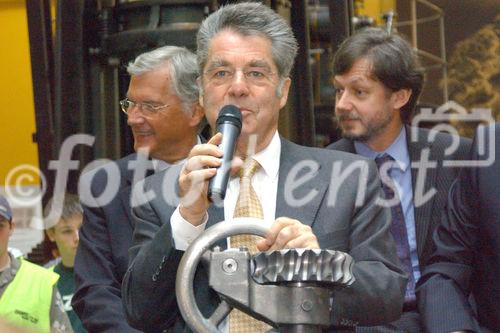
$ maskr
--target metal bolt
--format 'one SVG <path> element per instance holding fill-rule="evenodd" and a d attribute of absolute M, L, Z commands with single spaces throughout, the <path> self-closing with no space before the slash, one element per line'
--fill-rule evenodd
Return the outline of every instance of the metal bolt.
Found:
<path fill-rule="evenodd" d="M 235 272 L 237 269 L 238 265 L 236 261 L 234 259 L 230 258 L 223 261 L 222 266 L 223 271 L 230 274 Z"/>
<path fill-rule="evenodd" d="M 313 306 L 313 303 L 309 300 L 304 300 L 301 305 L 301 307 L 304 311 L 308 312 L 312 310 Z"/>

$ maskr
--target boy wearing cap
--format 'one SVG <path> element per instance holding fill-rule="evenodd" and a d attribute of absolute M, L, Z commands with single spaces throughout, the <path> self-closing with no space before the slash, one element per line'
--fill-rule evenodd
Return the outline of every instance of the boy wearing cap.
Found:
<path fill-rule="evenodd" d="M 54 332 L 73 332 L 69 320 L 62 307 L 61 299 L 56 287 L 56 283 L 59 278 L 57 274 L 22 259 L 18 259 L 8 252 L 8 241 L 13 232 L 12 215 L 12 210 L 6 198 L 0 195 L 0 317 L 4 320 L 13 324 L 45 333 Z"/>

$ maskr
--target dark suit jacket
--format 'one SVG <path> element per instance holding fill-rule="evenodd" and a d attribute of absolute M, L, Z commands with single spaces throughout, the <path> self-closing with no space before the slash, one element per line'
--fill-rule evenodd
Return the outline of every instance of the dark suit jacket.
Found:
<path fill-rule="evenodd" d="M 118 192 L 108 204 L 104 204 L 98 199 L 94 201 L 92 207 L 83 205 L 84 213 L 84 219 L 80 234 L 80 238 L 75 263 L 75 269 L 76 290 L 72 302 L 73 308 L 78 315 L 89 332 L 107 332 L 112 333 L 121 332 L 138 332 L 127 324 L 124 313 L 121 298 L 121 283 L 128 264 L 128 249 L 132 245 L 133 223 L 131 216 L 130 201 L 133 171 L 127 168 L 128 162 L 136 159 L 136 154 L 132 154 L 115 162 L 120 172 L 119 179 Z M 105 171 L 101 170 L 94 175 L 89 173 L 82 176 L 81 183 L 90 184 L 92 196 L 97 198 L 105 190 L 106 186 L 111 186 Z"/>
<path fill-rule="evenodd" d="M 435 139 L 428 143 L 429 130 L 407 126 L 406 130 L 409 155 L 412 162 L 418 162 L 423 152 L 429 150 L 429 161 L 433 161 L 437 162 L 436 167 L 428 169 L 423 183 L 425 191 L 435 187 L 436 192 L 432 199 L 419 206 L 415 205 L 414 213 L 415 215 L 417 250 L 421 272 L 423 271 L 433 251 L 434 247 L 432 239 L 432 234 L 439 222 L 445 204 L 448 191 L 451 185 L 458 175 L 459 169 L 455 167 L 443 167 L 443 160 L 465 160 L 471 144 L 471 139 L 460 138 L 460 143 L 456 150 L 447 156 L 445 149 L 451 146 L 453 139 L 451 135 L 444 133 L 436 133 Z M 355 153 L 354 141 L 342 139 L 326 147 L 327 148 Z M 417 332 L 422 329 L 418 327 L 412 328 L 400 323 L 393 323 L 395 327 L 391 330 L 382 328 L 375 330 L 371 329 L 370 332 L 398 332 L 398 327 Z M 412 186 L 415 200 L 415 191 L 417 187 L 418 169 L 412 167 L 411 171 L 412 181 Z M 417 131 L 417 142 L 412 142 L 411 137 L 411 131 Z M 409 320 L 419 320 L 418 318 L 408 319 Z"/>
<path fill-rule="evenodd" d="M 390 211 L 373 203 L 382 193 L 374 162 L 349 154 L 299 146 L 282 139 L 276 217 L 289 216 L 311 226 L 322 248 L 334 249 L 348 252 L 355 260 L 353 271 L 356 280 L 351 287 L 338 291 L 333 299 L 333 322 L 347 324 L 355 321 L 365 324 L 378 324 L 390 321 L 400 316 L 406 279 L 399 266 L 395 251 L 394 241 L 389 235 Z M 131 325 L 152 333 L 171 326 L 175 332 L 185 331 L 185 324 L 179 314 L 175 297 L 175 280 L 177 267 L 183 252 L 175 250 L 169 220 L 177 205 L 167 205 L 162 198 L 161 173 L 145 179 L 145 190 L 151 189 L 159 194 L 156 199 L 133 210 L 136 226 L 134 234 L 134 245 L 130 251 L 131 263 L 123 282 L 122 291 L 127 317 Z M 208 316 L 217 304 L 217 298 L 207 287 L 207 277 L 203 267 L 199 267 L 195 279 L 195 295 L 203 315 Z M 334 203 L 328 201 L 339 181 L 339 177 L 331 175 L 334 162 L 343 170 L 354 162 L 362 164 L 366 173 L 354 172 L 348 175 L 339 190 L 338 197 Z M 291 170 L 299 171 L 298 176 L 311 171 L 303 166 L 302 161 L 307 161 L 318 166 L 309 180 L 292 190 L 285 184 Z M 210 206 L 208 226 L 224 219 L 223 207 Z M 303 198 L 310 193 L 315 193 L 313 198 L 301 206 L 292 205 L 285 199 L 285 195 L 293 195 L 296 199 Z M 365 201 L 359 206 L 354 205 L 359 183 L 366 184 Z"/>
<path fill-rule="evenodd" d="M 417 291 L 421 300 L 420 307 L 426 329 L 430 332 L 447 332 L 455 330 L 465 330 L 478 331 L 468 298 L 471 291 L 477 304 L 477 320 L 481 326 L 486 327 L 495 332 L 500 331 L 500 163 L 500 124 L 488 128 L 488 134 L 494 131 L 495 135 L 494 160 L 493 165 L 486 167 L 464 168 L 459 177 L 450 190 L 446 209 L 441 222 L 434 235 L 436 250 L 429 262 L 419 283 Z M 480 156 L 479 142 L 477 136 L 470 155 L 470 160 L 484 160 L 485 156 Z M 488 143 L 485 150 L 487 153 L 493 142 Z"/>

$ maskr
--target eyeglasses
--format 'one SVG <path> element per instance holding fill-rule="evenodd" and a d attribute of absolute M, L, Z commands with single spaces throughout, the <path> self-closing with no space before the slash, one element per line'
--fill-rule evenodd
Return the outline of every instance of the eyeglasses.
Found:
<path fill-rule="evenodd" d="M 244 77 L 248 83 L 253 85 L 260 86 L 272 81 L 271 79 L 276 73 L 270 71 L 265 68 L 255 67 L 251 67 L 246 69 L 242 69 L 241 71 Z M 203 74 L 207 77 L 208 81 L 213 83 L 217 85 L 222 85 L 230 83 L 234 78 L 238 70 L 228 67 L 218 67 L 207 71 Z"/>
<path fill-rule="evenodd" d="M 124 113 L 128 115 L 129 111 L 134 107 L 137 106 L 143 115 L 147 117 L 151 117 L 156 115 L 157 114 L 163 109 L 168 107 L 171 105 L 167 104 L 158 106 L 156 106 L 146 103 L 135 102 L 126 98 L 119 102 L 121 109 Z"/>

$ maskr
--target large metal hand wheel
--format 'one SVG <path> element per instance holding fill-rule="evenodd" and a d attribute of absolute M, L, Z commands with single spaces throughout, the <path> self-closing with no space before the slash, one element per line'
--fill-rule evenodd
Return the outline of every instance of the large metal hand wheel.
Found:
<path fill-rule="evenodd" d="M 245 218 L 229 223 L 221 222 L 208 229 L 194 241 L 185 253 L 178 268 L 176 284 L 176 293 L 179 308 L 187 324 L 198 333 L 221 333 L 216 327 L 230 312 L 234 307 L 277 328 L 280 332 L 295 333 L 312 333 L 327 332 L 332 325 L 330 307 L 332 293 L 335 289 L 347 287 L 355 281 L 352 272 L 353 259 L 349 254 L 338 251 L 322 249 L 287 249 L 259 253 L 252 255 L 245 249 L 230 249 L 222 251 L 216 247 L 210 251 L 210 247 L 220 240 L 239 234 L 250 234 L 264 237 L 268 230 L 261 220 Z M 205 318 L 201 313 L 196 303 L 193 290 L 193 282 L 196 269 L 202 259 L 209 264 L 209 285 L 223 300 L 210 318 Z"/>
<path fill-rule="evenodd" d="M 222 301 L 210 318 L 205 318 L 200 311 L 194 296 L 193 283 L 197 266 L 207 251 L 219 241 L 228 237 L 241 234 L 250 234 L 264 237 L 268 231 L 268 227 L 264 226 L 263 220 L 249 218 L 245 218 L 240 221 L 226 222 L 221 222 L 209 228 L 194 241 L 186 251 L 182 258 L 178 268 L 176 279 L 176 294 L 178 305 L 182 315 L 186 322 L 195 332 L 202 333 L 221 333 L 217 326 L 222 320 L 228 316 L 232 308 L 227 302 Z"/>

